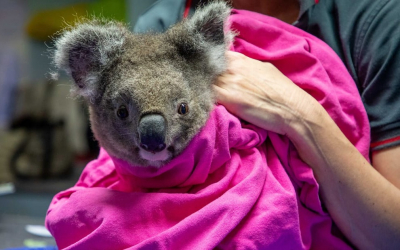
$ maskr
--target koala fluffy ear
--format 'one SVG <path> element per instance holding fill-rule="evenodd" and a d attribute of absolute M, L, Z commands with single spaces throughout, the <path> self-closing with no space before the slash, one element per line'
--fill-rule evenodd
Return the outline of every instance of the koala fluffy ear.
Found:
<path fill-rule="evenodd" d="M 214 45 L 222 45 L 226 47 L 232 42 L 233 36 L 229 30 L 228 23 L 228 18 L 231 12 L 231 8 L 227 4 L 225 1 L 215 1 L 197 10 L 194 14 L 186 23 L 186 24 L 191 31 L 200 35 L 203 41 L 210 43 Z"/>
<path fill-rule="evenodd" d="M 168 35 L 169 39 L 174 43 L 182 55 L 187 58 L 190 59 L 198 58 L 198 56 L 206 56 L 208 61 L 207 63 L 216 75 L 222 73 L 225 69 L 225 53 L 233 39 L 234 35 L 230 30 L 228 19 L 231 12 L 231 9 L 225 1 L 215 1 L 196 10 L 196 11 L 192 17 L 183 21 L 169 30 Z"/>
<path fill-rule="evenodd" d="M 86 98 L 92 98 L 96 96 L 97 86 L 101 76 L 101 72 L 118 56 L 129 32 L 123 25 L 115 22 L 105 22 L 93 20 L 85 23 L 82 23 L 71 29 L 63 33 L 55 42 L 54 63 L 58 69 L 65 70 L 67 74 L 71 75 L 75 83 L 74 92 Z"/>

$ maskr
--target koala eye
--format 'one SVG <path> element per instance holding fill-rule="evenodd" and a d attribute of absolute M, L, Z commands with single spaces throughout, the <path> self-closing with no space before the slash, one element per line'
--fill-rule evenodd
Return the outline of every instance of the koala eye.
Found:
<path fill-rule="evenodd" d="M 129 113 L 127 109 L 124 105 L 122 105 L 118 108 L 117 112 L 117 116 L 121 119 L 124 119 L 128 117 L 129 115 Z"/>
<path fill-rule="evenodd" d="M 189 107 L 187 103 L 181 103 L 180 105 L 179 103 L 178 109 L 178 113 L 182 115 L 184 115 L 188 113 L 189 111 Z"/>

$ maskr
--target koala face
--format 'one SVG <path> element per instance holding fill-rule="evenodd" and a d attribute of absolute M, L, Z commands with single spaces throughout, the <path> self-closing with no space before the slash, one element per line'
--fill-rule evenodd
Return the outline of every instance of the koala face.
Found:
<path fill-rule="evenodd" d="M 73 92 L 85 99 L 89 106 L 92 130 L 100 144 L 110 154 L 137 166 L 162 166 L 181 153 L 205 123 L 213 106 L 212 84 L 216 77 L 225 70 L 225 52 L 233 37 L 227 28 L 227 19 L 231 10 L 224 2 L 214 2 L 196 12 L 192 18 L 181 22 L 162 34 L 132 34 L 123 25 L 113 22 L 90 21 L 79 25 L 63 34 L 56 42 L 54 57 L 55 65 L 60 69 L 64 69 L 74 80 Z"/>

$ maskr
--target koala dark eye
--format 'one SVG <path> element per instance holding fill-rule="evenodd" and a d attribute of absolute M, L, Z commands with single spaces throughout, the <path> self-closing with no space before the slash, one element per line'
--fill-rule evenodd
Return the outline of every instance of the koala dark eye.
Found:
<path fill-rule="evenodd" d="M 180 105 L 179 103 L 178 109 L 178 113 L 182 115 L 184 115 L 188 113 L 189 111 L 189 107 L 187 103 L 181 103 Z"/>
<path fill-rule="evenodd" d="M 129 113 L 127 109 L 124 105 L 122 105 L 118 108 L 117 112 L 117 116 L 121 119 L 124 119 L 128 117 L 129 115 Z"/>

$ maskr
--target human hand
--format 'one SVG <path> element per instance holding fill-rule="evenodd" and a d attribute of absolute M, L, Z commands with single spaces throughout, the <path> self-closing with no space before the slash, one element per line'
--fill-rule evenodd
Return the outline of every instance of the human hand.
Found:
<path fill-rule="evenodd" d="M 219 77 L 214 85 L 217 101 L 226 107 L 228 111 L 249 122 L 264 129 L 281 134 L 288 134 L 293 128 L 298 120 L 304 118 L 304 115 L 315 115 L 316 110 L 320 107 L 317 101 L 306 92 L 300 88 L 284 75 L 271 63 L 258 61 L 236 52 L 228 51 L 226 55 L 228 62 L 228 66 L 226 72 Z"/>

